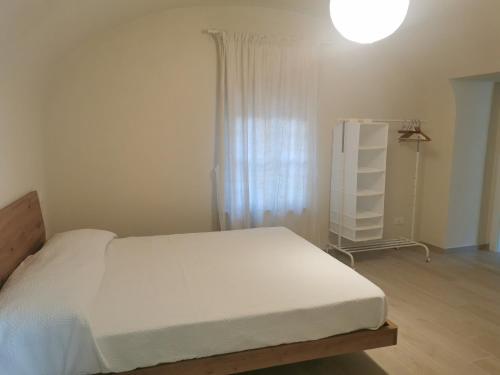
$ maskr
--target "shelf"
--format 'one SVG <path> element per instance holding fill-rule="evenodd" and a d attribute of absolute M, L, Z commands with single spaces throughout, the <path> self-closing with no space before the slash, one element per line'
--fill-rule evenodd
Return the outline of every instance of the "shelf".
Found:
<path fill-rule="evenodd" d="M 361 226 L 354 229 L 359 232 L 362 231 L 372 230 L 379 229 L 383 229 L 383 226 L 381 225 L 375 225 L 371 226 Z"/>
<path fill-rule="evenodd" d="M 358 169 L 358 174 L 368 174 L 377 173 L 381 173 L 385 172 L 385 169 L 373 168 L 363 167 Z"/>
<path fill-rule="evenodd" d="M 354 227 L 344 224 L 343 223 L 342 227 L 349 230 L 359 232 L 370 230 L 381 229 L 383 229 L 383 225 L 378 225 L 364 226 L 360 226 Z M 334 222 L 332 224 L 338 227 L 341 224 Z"/>
<path fill-rule="evenodd" d="M 384 215 L 376 212 L 367 211 L 363 211 L 365 212 L 358 212 L 356 216 L 356 219 L 365 219 L 381 217 Z"/>
<path fill-rule="evenodd" d="M 344 212 L 344 218 L 341 220 L 342 216 L 339 212 L 331 211 L 330 214 L 330 224 L 338 224 L 342 220 L 342 224 L 351 228 L 356 228 L 370 226 L 378 226 L 383 225 L 383 221 L 384 217 L 381 213 L 373 212 L 359 212 L 356 217 L 350 215 Z"/>
<path fill-rule="evenodd" d="M 381 226 L 370 228 L 355 229 L 344 226 L 342 226 L 341 234 L 338 232 L 341 228 L 339 224 L 333 224 L 333 227 L 330 227 L 330 232 L 335 234 L 354 242 L 362 242 L 379 239 L 382 237 L 383 227 Z"/>
<path fill-rule="evenodd" d="M 363 242 L 368 241 L 377 240 L 381 238 L 381 236 L 371 236 L 373 237 L 368 237 L 358 238 L 353 242 Z"/>
<path fill-rule="evenodd" d="M 380 196 L 385 194 L 386 193 L 382 191 L 378 191 L 365 189 L 363 190 L 359 190 L 356 195 L 359 197 Z"/>
<path fill-rule="evenodd" d="M 359 126 L 359 136 L 358 143 L 359 147 L 370 147 L 374 146 L 387 145 L 387 141 L 388 127 L 386 124 L 374 124 L 370 126 Z"/>
<path fill-rule="evenodd" d="M 385 150 L 388 148 L 385 146 L 360 146 L 359 149 L 361 151 L 372 151 L 381 150 Z"/>

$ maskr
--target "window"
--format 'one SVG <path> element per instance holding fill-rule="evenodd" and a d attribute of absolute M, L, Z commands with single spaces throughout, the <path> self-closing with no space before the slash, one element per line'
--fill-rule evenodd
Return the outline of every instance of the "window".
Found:
<path fill-rule="evenodd" d="M 276 119 L 268 120 L 260 119 L 245 121 L 239 118 L 234 127 L 234 137 L 228 141 L 227 147 L 228 151 L 229 167 L 226 171 L 226 192 L 227 206 L 232 207 L 233 219 L 238 220 L 248 212 L 254 225 L 264 222 L 266 215 L 279 215 L 296 214 L 300 215 L 307 206 L 307 188 L 309 159 L 308 154 L 308 141 L 307 128 L 302 121 L 283 119 Z"/>

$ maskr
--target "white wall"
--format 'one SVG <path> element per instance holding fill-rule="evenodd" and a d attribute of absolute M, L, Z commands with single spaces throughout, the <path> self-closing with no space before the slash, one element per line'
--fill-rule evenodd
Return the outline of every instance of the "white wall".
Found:
<path fill-rule="evenodd" d="M 45 88 L 39 71 L 32 63 L 31 54 L 25 54 L 22 59 L 19 55 L 9 55 L 0 57 L 0 208 L 32 190 L 39 190 L 42 206 L 45 206 L 45 183 L 43 141 L 43 93 Z"/>
<path fill-rule="evenodd" d="M 107 227 L 123 234 L 165 233 L 212 229 L 214 224 L 213 195 L 211 177 L 213 154 L 213 111 L 215 72 L 214 43 L 200 31 L 209 27 L 286 35 L 301 35 L 313 39 L 333 39 L 328 17 L 314 18 L 297 13 L 261 8 L 225 7 L 192 7 L 172 10 L 123 25 L 113 31 L 98 34 L 54 63 L 48 115 L 48 181 L 51 194 L 50 211 L 54 231 L 83 226 Z M 448 221 L 455 121 L 455 103 L 450 78 L 500 71 L 500 24 L 497 19 L 500 2 L 487 0 L 473 6 L 465 1 L 450 1 L 438 12 L 434 12 L 435 2 L 412 3 L 409 21 L 414 22 L 413 10 L 424 4 L 419 19 L 425 22 L 401 30 L 386 40 L 371 46 L 361 46 L 336 39 L 334 45 L 326 46 L 322 74 L 320 119 L 322 124 L 320 153 L 321 221 L 327 228 L 329 188 L 330 128 L 337 117 L 417 117 L 427 120 L 426 129 L 434 141 L 424 147 L 418 225 L 419 238 L 437 246 L 448 247 Z M 408 234 L 408 224 L 399 228 L 393 225 L 394 216 L 403 216 L 408 220 L 414 155 L 410 145 L 390 144 L 388 196 L 386 222 L 387 234 Z"/>
<path fill-rule="evenodd" d="M 453 85 L 456 101 L 456 120 L 454 140 L 453 163 L 450 190 L 447 243 L 449 247 L 457 247 L 477 245 L 480 241 L 480 228 L 485 169 L 493 90 L 494 83 L 485 81 L 454 80 Z"/>
<path fill-rule="evenodd" d="M 212 174 L 214 155 L 214 128 L 216 80 L 216 57 L 214 41 L 201 31 L 208 28 L 256 31 L 289 35 L 303 35 L 317 40 L 321 31 L 314 18 L 294 13 L 261 8 L 227 7 L 194 7 L 177 9 L 146 17 L 103 35 L 77 48 L 57 65 L 51 93 L 48 122 L 48 152 L 50 204 L 50 216 L 54 231 L 91 226 L 111 229 L 122 235 L 141 234 L 175 233 L 211 230 L 216 227 Z"/>
<path fill-rule="evenodd" d="M 419 78 L 424 89 L 421 95 L 419 114 L 427 121 L 426 128 L 433 140 L 425 149 L 426 154 L 423 160 L 422 177 L 421 204 L 419 216 L 420 239 L 443 248 L 467 246 L 467 242 L 449 241 L 448 230 L 448 220 L 453 159 L 453 143 L 456 120 L 456 108 L 453 88 L 450 79 L 473 76 L 500 71 L 500 24 L 497 19 L 500 9 L 500 1 L 482 0 L 474 3 L 475 7 L 467 8 L 466 4 L 455 4 L 442 18 L 439 27 L 427 29 L 430 33 L 421 28 L 419 33 L 415 33 L 415 39 L 411 46 L 414 51 L 413 58 L 419 65 Z"/>
<path fill-rule="evenodd" d="M 122 235 L 184 232 L 212 230 L 215 226 L 212 174 L 214 151 L 214 119 L 216 59 L 214 42 L 202 30 L 208 28 L 251 31 L 281 35 L 300 35 L 311 40 L 333 39 L 331 24 L 303 14 L 255 7 L 193 7 L 177 9 L 146 17 L 99 36 L 76 48 L 54 67 L 54 79 L 51 85 L 48 121 L 48 140 L 47 155 L 49 168 L 50 216 L 54 231 L 90 226 L 112 229 Z M 346 116 L 367 117 L 417 117 L 417 91 L 409 89 L 417 86 L 418 79 L 408 72 L 408 65 L 400 66 L 406 48 L 396 49 L 394 43 L 402 43 L 396 38 L 375 46 L 363 47 L 344 42 L 324 46 L 320 100 L 321 143 L 320 148 L 320 166 L 322 245 L 327 241 L 331 128 L 337 118 Z M 389 179 L 393 181 L 387 217 L 389 233 L 408 233 L 408 225 L 396 227 L 391 224 L 395 216 L 409 217 L 412 169 L 414 153 L 408 147 L 392 142 Z"/>

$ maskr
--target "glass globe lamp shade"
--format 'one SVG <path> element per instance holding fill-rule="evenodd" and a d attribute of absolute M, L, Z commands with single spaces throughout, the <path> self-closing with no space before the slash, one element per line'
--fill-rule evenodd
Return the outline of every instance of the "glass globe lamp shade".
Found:
<path fill-rule="evenodd" d="M 343 37 L 351 41 L 364 44 L 369 44 L 383 39 L 391 35 L 401 26 L 405 19 L 408 12 L 409 4 L 409 0 L 330 0 L 330 15 L 335 27 Z"/>

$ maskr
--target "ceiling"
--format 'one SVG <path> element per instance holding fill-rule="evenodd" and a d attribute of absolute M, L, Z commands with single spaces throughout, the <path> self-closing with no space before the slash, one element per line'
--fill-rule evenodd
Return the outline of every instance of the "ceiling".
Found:
<path fill-rule="evenodd" d="M 9 59 L 13 61 L 29 60 L 34 64 L 39 64 L 56 59 L 68 48 L 87 38 L 92 34 L 145 15 L 171 8 L 202 5 L 207 6 L 227 5 L 238 6 L 257 6 L 282 9 L 304 13 L 316 17 L 324 18 L 329 17 L 328 0 L 11 0 L 2 0 L 0 6 L 0 64 Z M 497 12 L 488 11 L 488 6 L 499 8 L 499 0 L 411 0 L 409 15 L 401 31 L 418 29 L 420 34 L 432 32 L 453 34 L 457 28 L 473 27 L 482 22 L 488 22 L 484 17 L 491 17 L 490 22 L 497 22 Z"/>

